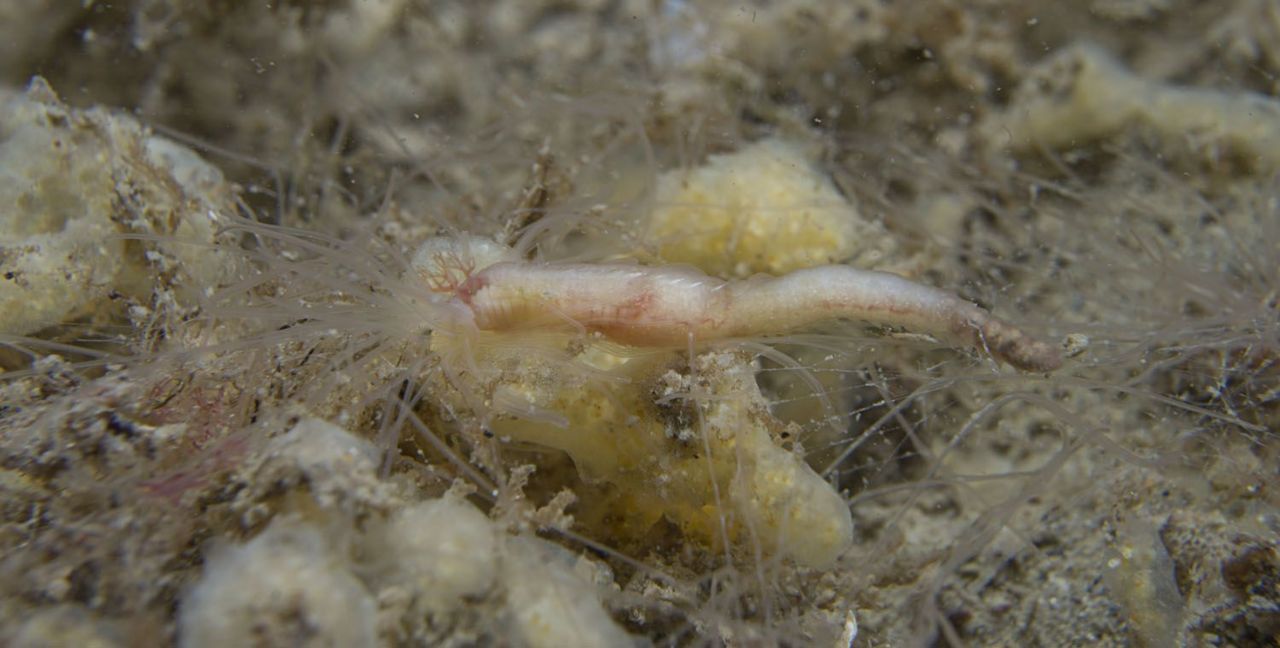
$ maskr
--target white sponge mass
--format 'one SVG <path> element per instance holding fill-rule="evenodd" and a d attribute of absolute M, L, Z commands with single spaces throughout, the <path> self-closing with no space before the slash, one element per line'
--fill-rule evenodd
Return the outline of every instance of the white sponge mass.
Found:
<path fill-rule="evenodd" d="M 179 644 L 186 648 L 265 645 L 320 646 L 371 646 L 376 644 L 376 608 L 374 600 L 315 528 L 278 519 L 267 530 L 246 544 L 215 552 L 205 567 L 203 578 L 183 600 L 179 616 Z"/>

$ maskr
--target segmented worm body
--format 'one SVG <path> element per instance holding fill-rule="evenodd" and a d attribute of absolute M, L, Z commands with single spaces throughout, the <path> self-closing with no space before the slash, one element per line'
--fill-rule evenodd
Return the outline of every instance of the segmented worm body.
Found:
<path fill-rule="evenodd" d="M 1058 349 L 1032 337 L 976 305 L 944 291 L 925 286 L 892 274 L 833 265 L 803 269 L 783 276 L 724 281 L 687 268 L 597 264 L 548 264 L 503 260 L 470 273 L 454 288 L 453 299 L 469 308 L 479 329 L 496 331 L 513 330 L 559 323 L 599 334 L 619 343 L 642 346 L 684 346 L 692 338 L 698 342 L 784 333 L 825 321 L 847 319 L 929 334 L 949 344 L 974 347 L 1022 370 L 1048 372 L 1062 365 Z"/>

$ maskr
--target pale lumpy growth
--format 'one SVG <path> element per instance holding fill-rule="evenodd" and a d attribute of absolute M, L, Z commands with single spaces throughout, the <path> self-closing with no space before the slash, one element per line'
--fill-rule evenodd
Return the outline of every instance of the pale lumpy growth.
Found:
<path fill-rule="evenodd" d="M 641 266 L 501 262 L 477 272 L 459 287 L 455 297 L 472 308 L 479 329 L 508 330 L 560 323 L 605 336 L 620 343 L 647 346 L 682 346 L 691 342 L 782 333 L 832 319 L 850 319 L 932 335 L 950 344 L 976 347 L 1022 370 L 1048 372 L 1061 366 L 1060 352 L 973 304 L 944 291 L 918 284 L 896 275 L 834 265 L 799 270 L 780 277 L 725 282 L 691 269 Z"/>

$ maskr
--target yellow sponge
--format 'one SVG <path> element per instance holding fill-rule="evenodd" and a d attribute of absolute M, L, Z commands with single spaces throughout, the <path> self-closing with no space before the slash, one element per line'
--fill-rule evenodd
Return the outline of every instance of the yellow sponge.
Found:
<path fill-rule="evenodd" d="M 706 164 L 693 170 L 668 172 L 658 179 L 657 205 L 648 222 L 644 241 L 657 252 L 660 262 L 690 264 L 720 277 L 744 277 L 759 273 L 780 274 L 816 265 L 852 261 L 863 267 L 873 266 L 891 252 L 893 243 L 880 224 L 864 220 L 824 173 L 812 164 L 800 146 L 777 138 L 762 140 L 731 154 L 711 156 Z"/>

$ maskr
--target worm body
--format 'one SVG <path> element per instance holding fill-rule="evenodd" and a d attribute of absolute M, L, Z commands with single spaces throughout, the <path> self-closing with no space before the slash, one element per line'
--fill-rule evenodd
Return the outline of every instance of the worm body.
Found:
<path fill-rule="evenodd" d="M 619 343 L 644 346 L 684 346 L 691 338 L 700 341 L 781 333 L 836 319 L 849 319 L 929 334 L 950 344 L 976 347 L 1022 370 L 1048 372 L 1061 366 L 1060 352 L 977 306 L 945 291 L 918 284 L 896 275 L 837 265 L 808 268 L 782 276 L 727 282 L 691 269 L 629 265 L 549 264 L 503 261 L 477 271 L 457 287 L 453 297 L 470 307 L 479 329 L 501 331 L 560 323 L 600 334 Z"/>

